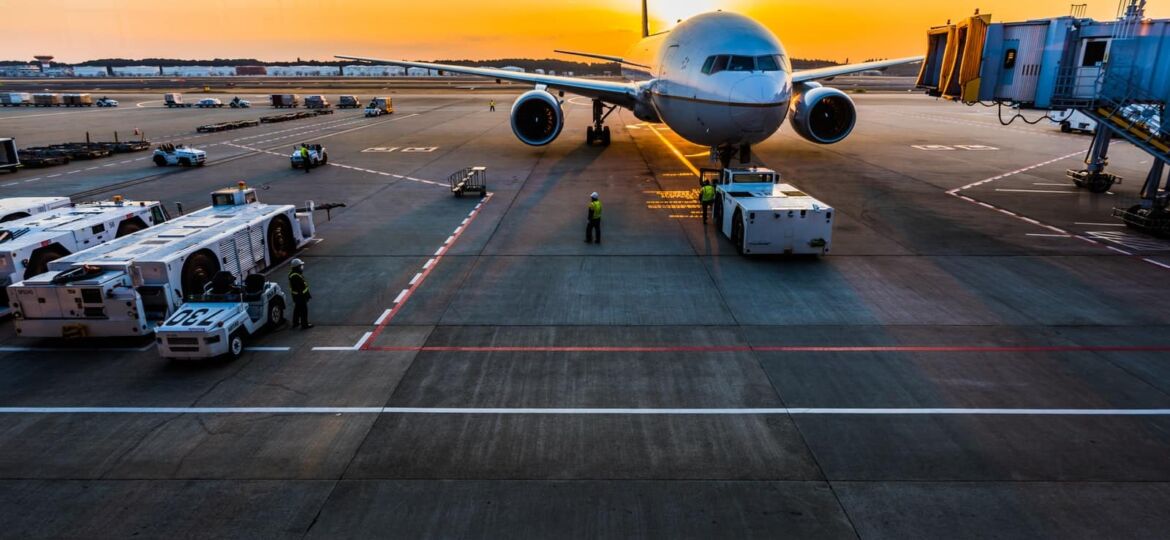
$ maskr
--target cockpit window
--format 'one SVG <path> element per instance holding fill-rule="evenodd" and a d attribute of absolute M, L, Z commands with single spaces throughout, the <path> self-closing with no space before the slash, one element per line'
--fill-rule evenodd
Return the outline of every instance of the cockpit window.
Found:
<path fill-rule="evenodd" d="M 747 56 L 731 56 L 727 69 L 730 71 L 753 71 L 755 68 L 754 58 Z"/>
<path fill-rule="evenodd" d="M 708 58 L 705 62 L 702 69 L 703 73 L 708 75 L 720 72 L 721 71 L 726 70 L 728 59 L 728 55 L 715 55 Z"/>
<path fill-rule="evenodd" d="M 756 57 L 756 66 L 761 71 L 781 71 L 779 60 L 777 55 L 764 55 Z"/>

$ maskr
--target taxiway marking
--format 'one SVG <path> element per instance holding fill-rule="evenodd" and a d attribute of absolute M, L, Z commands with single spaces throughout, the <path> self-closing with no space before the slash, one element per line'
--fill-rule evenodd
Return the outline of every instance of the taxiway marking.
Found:
<path fill-rule="evenodd" d="M 685 157 L 683 153 L 660 132 L 659 129 L 652 125 L 647 125 L 647 128 L 651 130 L 686 167 L 696 176 L 701 176 L 700 171 Z"/>
<path fill-rule="evenodd" d="M 761 408 L 487 408 L 427 407 L 0 407 L 0 414 L 120 415 L 129 414 L 149 415 L 226 414 L 297 415 L 337 415 L 341 414 L 372 415 L 634 415 L 657 416 L 692 415 L 760 416 L 765 415 L 859 415 L 882 416 L 917 415 L 995 416 L 1170 416 L 1170 408 L 1123 409 L 1047 408 L 831 408 L 809 407 Z"/>
<path fill-rule="evenodd" d="M 388 352 L 465 352 L 469 353 L 496 352 L 554 352 L 559 353 L 576 352 L 624 353 L 628 352 L 651 353 L 720 352 L 845 353 L 863 353 L 886 352 L 909 353 L 989 353 L 1106 352 L 1170 352 L 1170 345 L 1152 346 L 940 346 L 774 346 L 729 345 L 725 346 L 413 346 L 391 347 L 368 347 L 368 350 Z"/>

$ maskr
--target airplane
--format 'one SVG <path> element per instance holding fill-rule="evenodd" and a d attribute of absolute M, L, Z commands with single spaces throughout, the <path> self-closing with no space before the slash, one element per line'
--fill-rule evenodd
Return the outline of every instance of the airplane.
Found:
<path fill-rule="evenodd" d="M 625 82 L 570 77 L 423 62 L 343 56 L 335 58 L 477 76 L 535 85 L 534 89 L 519 96 L 511 108 L 511 129 L 520 142 L 539 147 L 555 141 L 564 127 L 563 98 L 566 91 L 592 99 L 593 124 L 586 131 L 586 144 L 609 145 L 610 131 L 604 120 L 618 107 L 631 110 L 640 121 L 664 124 L 690 143 L 710 147 L 712 155 L 726 168 L 737 154 L 741 163 L 751 162 L 751 147 L 775 134 L 787 116 L 796 134 L 817 144 L 832 144 L 847 138 L 856 123 L 856 108 L 847 94 L 816 82 L 843 75 L 922 61 L 922 56 L 793 71 L 784 46 L 770 30 L 748 16 L 722 11 L 703 13 L 682 21 L 671 30 L 653 34 L 649 32 L 647 0 L 642 0 L 642 38 L 625 57 L 561 50 L 555 52 L 619 63 Z"/>

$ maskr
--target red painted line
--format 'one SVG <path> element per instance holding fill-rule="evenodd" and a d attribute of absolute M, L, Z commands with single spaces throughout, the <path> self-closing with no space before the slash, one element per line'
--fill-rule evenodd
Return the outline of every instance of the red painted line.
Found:
<path fill-rule="evenodd" d="M 1014 346 L 998 347 L 976 346 L 696 346 L 467 346 L 439 346 L 367 347 L 362 350 L 388 352 L 650 352 L 654 353 L 709 352 L 893 352 L 920 353 L 945 352 L 1027 353 L 1036 352 L 1170 352 L 1170 345 L 1151 346 Z"/>
<path fill-rule="evenodd" d="M 400 298 L 396 299 L 395 304 L 388 314 L 376 326 L 369 337 L 359 349 L 364 351 L 373 350 L 381 350 L 380 348 L 371 346 L 386 327 L 403 307 L 414 293 L 426 280 L 450 250 L 441 248 L 441 253 L 428 260 L 421 273 L 421 278 L 418 274 L 408 288 L 404 290 L 404 294 L 400 294 Z M 470 224 L 478 215 L 482 206 L 493 197 L 493 193 L 488 193 L 470 214 L 467 223 L 459 233 L 454 235 L 445 244 L 446 248 L 453 246 L 468 228 Z"/>

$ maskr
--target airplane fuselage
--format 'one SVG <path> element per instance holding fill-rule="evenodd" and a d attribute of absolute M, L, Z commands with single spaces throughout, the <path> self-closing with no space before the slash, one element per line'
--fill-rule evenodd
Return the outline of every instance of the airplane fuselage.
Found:
<path fill-rule="evenodd" d="M 688 141 L 707 146 L 754 144 L 765 140 L 778 130 L 785 118 L 792 95 L 791 66 L 783 46 L 773 33 L 750 18 L 733 13 L 711 12 L 687 19 L 669 32 L 650 36 L 640 41 L 626 57 L 629 61 L 646 67 L 623 65 L 623 76 L 635 81 L 645 81 L 639 91 L 639 116 L 647 117 L 651 109 L 659 120 Z"/>

